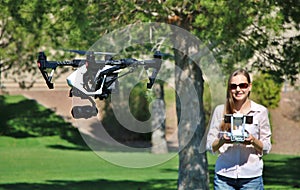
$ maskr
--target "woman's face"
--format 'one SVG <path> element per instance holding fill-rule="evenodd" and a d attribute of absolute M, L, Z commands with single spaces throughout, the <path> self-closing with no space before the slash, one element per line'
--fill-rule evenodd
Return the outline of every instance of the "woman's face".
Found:
<path fill-rule="evenodd" d="M 232 95 L 232 96 L 235 100 L 240 101 L 245 100 L 248 96 L 249 92 L 251 91 L 252 85 L 251 83 L 248 83 L 247 79 L 244 75 L 240 74 L 239 75 L 233 76 L 231 80 L 230 87 L 230 91 Z"/>

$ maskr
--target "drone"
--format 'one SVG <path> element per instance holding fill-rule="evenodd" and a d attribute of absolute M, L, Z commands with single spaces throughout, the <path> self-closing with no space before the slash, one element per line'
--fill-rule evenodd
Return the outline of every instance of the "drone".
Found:
<path fill-rule="evenodd" d="M 225 114 L 224 117 L 224 122 L 226 123 L 230 123 L 231 125 L 231 132 L 222 132 L 226 134 L 227 134 L 228 137 L 230 137 L 232 142 L 244 142 L 246 137 L 247 138 L 249 137 L 249 133 L 245 130 L 245 124 L 252 124 L 253 122 L 253 116 L 250 116 L 237 113 L 233 113 L 235 114 Z"/>
<path fill-rule="evenodd" d="M 151 89 L 155 81 L 157 75 L 161 67 L 163 54 L 159 51 L 155 51 L 153 55 L 153 59 L 145 60 L 139 60 L 132 58 L 127 58 L 115 60 L 113 58 L 115 53 L 91 51 L 73 50 L 68 50 L 69 52 L 73 52 L 82 55 L 86 55 L 86 59 L 77 59 L 61 61 L 48 61 L 45 52 L 39 52 L 38 55 L 37 65 L 49 89 L 54 89 L 54 85 L 52 81 L 55 70 L 59 67 L 71 66 L 76 69 L 68 76 L 66 80 L 71 89 L 70 90 L 69 97 L 75 96 L 83 99 L 87 99 L 92 102 L 92 106 L 77 106 L 73 107 L 71 113 L 74 118 L 88 118 L 96 115 L 98 111 L 92 98 L 103 100 L 108 98 L 111 93 L 118 91 L 119 83 L 120 78 L 132 72 L 138 67 L 143 67 L 147 71 L 152 70 L 149 72 L 148 79 L 147 88 Z M 96 60 L 96 55 L 103 55 L 105 56 L 104 60 Z M 120 72 L 129 67 L 129 71 L 119 76 Z M 49 69 L 52 72 L 48 73 Z"/>

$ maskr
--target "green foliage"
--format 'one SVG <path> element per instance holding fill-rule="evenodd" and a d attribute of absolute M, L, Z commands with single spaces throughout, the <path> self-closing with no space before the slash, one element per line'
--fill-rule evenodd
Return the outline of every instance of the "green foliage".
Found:
<path fill-rule="evenodd" d="M 259 1 L 255 0 L 245 1 L 220 1 L 204 0 L 191 2 L 168 0 L 163 2 L 157 1 L 90 1 L 86 0 L 80 1 L 63 1 L 55 0 L 51 1 L 27 0 L 21 1 L 5 0 L 0 3 L 1 14 L 0 47 L 0 57 L 5 69 L 10 69 L 18 75 L 22 75 L 22 71 L 26 70 L 32 74 L 36 73 L 35 61 L 37 52 L 44 48 L 48 50 L 65 48 L 80 49 L 86 49 L 104 34 L 118 28 L 138 22 L 165 22 L 177 25 L 192 32 L 209 46 L 225 72 L 229 72 L 236 66 L 244 66 L 250 58 L 257 54 L 262 55 L 257 58 L 252 66 L 270 73 L 278 78 L 286 76 L 292 83 L 296 81 L 296 77 L 299 72 L 299 34 L 295 32 L 294 35 L 282 35 L 292 30 L 299 31 L 299 1 L 293 0 L 287 2 L 282 0 L 269 1 Z M 27 73 L 22 77 L 16 77 L 16 81 L 25 80 Z M 270 64 L 276 66 L 270 68 Z M 273 70 L 277 67 L 282 68 Z"/>
<path fill-rule="evenodd" d="M 150 102 L 147 100 L 151 100 L 151 98 L 149 98 L 149 94 L 147 94 L 146 83 L 146 81 L 145 81 L 137 84 L 131 91 L 129 98 L 129 104 L 130 110 L 133 115 L 137 120 L 141 121 L 145 121 L 149 119 L 151 115 L 149 110 Z"/>
<path fill-rule="evenodd" d="M 280 99 L 280 95 L 282 87 L 282 83 L 277 83 L 276 80 L 275 82 L 273 77 L 268 74 L 258 74 L 260 75 L 255 75 L 252 84 L 251 98 L 261 104 L 269 108 L 275 108 L 278 106 Z"/>
<path fill-rule="evenodd" d="M 300 43 L 299 32 L 299 18 L 295 15 L 300 12 L 299 1 L 294 0 L 288 2 L 280 0 L 274 1 L 218 1 L 204 0 L 199 2 L 201 9 L 194 17 L 195 21 L 190 23 L 194 26 L 192 30 L 201 40 L 203 40 L 214 53 L 216 59 L 217 59 L 225 73 L 230 73 L 236 67 L 245 67 L 251 58 L 254 58 L 254 62 L 249 67 L 272 74 L 279 82 L 284 76 L 293 84 L 297 79 L 297 75 L 300 71 L 299 62 L 299 47 Z"/>

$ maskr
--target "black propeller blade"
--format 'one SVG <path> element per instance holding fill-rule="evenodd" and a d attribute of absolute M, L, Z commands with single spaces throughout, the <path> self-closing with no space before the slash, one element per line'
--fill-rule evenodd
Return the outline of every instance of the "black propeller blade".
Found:
<path fill-rule="evenodd" d="M 116 55 L 116 53 L 108 52 L 91 51 L 77 50 L 63 50 L 66 51 L 76 53 L 82 55 L 91 55 L 89 54 L 98 55 L 112 55 L 110 56 Z"/>

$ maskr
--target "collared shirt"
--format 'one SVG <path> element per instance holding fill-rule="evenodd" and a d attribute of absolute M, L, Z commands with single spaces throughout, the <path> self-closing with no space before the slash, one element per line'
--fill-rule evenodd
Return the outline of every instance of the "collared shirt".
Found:
<path fill-rule="evenodd" d="M 257 177 L 262 175 L 263 168 L 263 164 L 262 155 L 270 152 L 271 148 L 271 134 L 270 125 L 267 108 L 261 105 L 251 101 L 251 109 L 247 115 L 253 116 L 253 124 L 245 124 L 245 129 L 257 139 L 259 139 L 263 144 L 263 154 L 259 153 L 254 147 L 253 145 L 246 145 L 239 143 L 227 144 L 229 143 L 224 144 L 217 152 L 219 154 L 216 162 L 215 169 L 215 173 L 226 177 L 233 178 L 248 178 Z M 212 151 L 212 145 L 214 141 L 222 135 L 220 127 L 222 121 L 224 117 L 224 105 L 220 105 L 215 108 L 210 124 L 210 128 L 208 133 L 207 140 L 206 149 L 213 153 L 217 153 Z"/>

